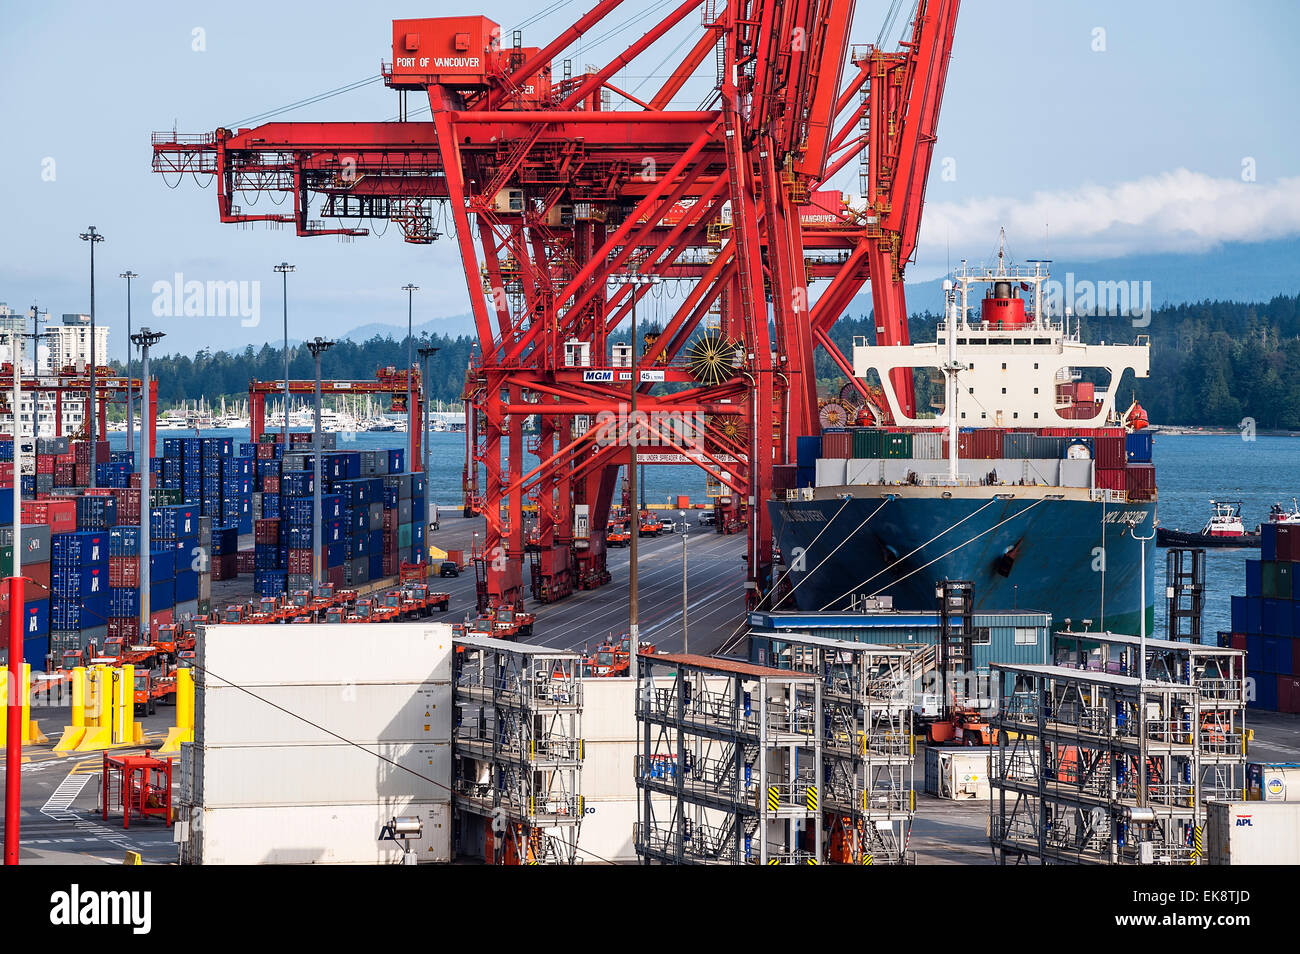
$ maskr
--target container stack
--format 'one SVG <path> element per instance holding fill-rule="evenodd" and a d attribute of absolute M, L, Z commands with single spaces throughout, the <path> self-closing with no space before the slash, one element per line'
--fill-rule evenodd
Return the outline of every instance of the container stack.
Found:
<path fill-rule="evenodd" d="M 1261 528 L 1261 560 L 1246 560 L 1246 596 L 1232 596 L 1232 647 L 1246 651 L 1248 677 L 1253 688 L 1247 703 L 1256 708 L 1300 714 L 1300 610 L 1300 586 L 1295 583 L 1300 570 L 1300 525 L 1265 523 Z"/>
<path fill-rule="evenodd" d="M 101 647 L 108 634 L 108 620 L 110 615 L 109 558 L 109 531 L 93 529 L 51 534 L 50 630 L 55 652 L 82 648 L 92 643 Z"/>
<path fill-rule="evenodd" d="M 22 540 L 21 573 L 25 579 L 23 612 L 26 622 L 24 629 L 25 657 L 38 670 L 47 650 L 55 648 L 49 644 L 51 561 L 51 532 L 45 525 L 28 525 L 21 528 Z M 7 577 L 13 573 L 13 535 L 11 526 L 0 526 L 0 575 Z M 0 633 L 7 634 L 10 621 L 9 591 L 7 585 L 0 585 Z"/>
<path fill-rule="evenodd" d="M 405 473 L 405 452 L 399 449 L 354 452 L 324 452 L 321 459 L 321 556 L 327 581 L 339 587 L 355 587 L 399 573 L 401 563 L 418 563 L 424 560 L 424 475 Z M 261 515 L 255 522 L 254 552 L 241 554 L 236 567 L 254 564 L 255 590 L 262 596 L 310 588 L 313 571 L 313 535 L 314 455 L 290 449 L 277 460 L 258 449 L 255 470 L 261 498 Z"/>
<path fill-rule="evenodd" d="M 1092 488 L 1126 494 L 1128 500 L 1149 501 L 1156 498 L 1155 468 L 1152 459 L 1152 436 L 1146 432 L 1126 433 L 1124 428 L 1058 428 L 1029 429 L 961 428 L 958 434 L 958 460 L 988 462 L 987 469 L 1020 481 L 1027 475 L 1039 483 Z M 796 488 L 873 482 L 902 483 L 910 472 L 919 476 L 941 472 L 950 450 L 947 428 L 852 428 L 824 429 L 821 435 L 798 437 L 796 466 L 778 465 L 774 471 L 774 489 L 778 493 Z M 982 466 L 965 470 L 983 476 Z M 885 465 L 871 465 L 872 461 L 885 461 Z"/>

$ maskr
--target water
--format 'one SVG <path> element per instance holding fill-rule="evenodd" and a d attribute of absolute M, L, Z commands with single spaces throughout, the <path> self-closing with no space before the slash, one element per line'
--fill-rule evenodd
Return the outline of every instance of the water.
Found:
<path fill-rule="evenodd" d="M 1265 518 L 1271 505 L 1300 495 L 1300 438 L 1262 436 L 1248 443 L 1236 435 L 1208 436 L 1158 435 L 1153 446 L 1159 487 L 1158 518 L 1164 527 L 1199 531 L 1208 517 L 1210 499 L 1241 500 L 1244 521 L 1250 529 Z M 1207 555 L 1207 598 L 1202 630 L 1209 635 L 1230 629 L 1230 594 L 1244 594 L 1244 560 L 1260 556 L 1258 550 L 1208 550 Z M 465 439 L 464 433 L 438 432 L 430 435 L 431 472 L 429 476 L 432 498 L 444 510 L 459 511 L 462 506 L 462 479 Z M 689 495 L 693 502 L 705 501 L 704 473 L 694 466 L 652 466 L 644 469 L 647 503 L 674 503 L 678 495 Z M 407 446 L 406 434 L 390 432 L 360 432 L 349 441 L 338 435 L 339 450 L 358 450 Z M 1164 598 L 1165 550 L 1156 550 L 1156 633 L 1164 636 L 1166 609 Z M 248 441 L 249 431 L 228 429 L 204 431 L 202 435 Z M 193 430 L 160 430 L 158 438 L 195 436 Z M 124 450 L 126 433 L 112 433 L 109 437 L 113 450 Z M 533 455 L 527 455 L 525 474 L 539 462 Z"/>
<path fill-rule="evenodd" d="M 1158 517 L 1163 527 L 1200 531 L 1209 516 L 1209 499 L 1241 500 L 1243 521 L 1249 530 L 1265 519 L 1272 503 L 1288 503 L 1300 493 L 1300 438 L 1262 436 L 1249 442 L 1234 434 L 1218 436 L 1155 436 L 1154 449 L 1158 487 Z M 1209 636 L 1230 629 L 1230 594 L 1244 595 L 1245 560 L 1259 558 L 1259 550 L 1212 550 L 1207 550 L 1206 565 L 1207 600 L 1201 628 Z M 1156 565 L 1156 635 L 1165 635 L 1164 552 L 1160 550 Z"/>

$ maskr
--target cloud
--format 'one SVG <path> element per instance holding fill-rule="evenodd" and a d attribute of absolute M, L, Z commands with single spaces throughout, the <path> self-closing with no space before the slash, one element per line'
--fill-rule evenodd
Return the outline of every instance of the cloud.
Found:
<path fill-rule="evenodd" d="M 1070 190 L 1035 193 L 1031 198 L 991 197 L 952 203 L 927 203 L 917 257 L 927 265 L 944 266 L 948 248 L 973 260 L 983 257 L 984 249 L 995 248 L 999 227 L 1006 226 L 1009 244 L 1021 258 L 1042 254 L 1045 226 L 1050 230 L 1050 255 L 1055 259 L 1094 260 L 1136 254 L 1170 252 L 1206 252 L 1225 242 L 1263 241 L 1300 235 L 1300 177 L 1262 183 L 1212 177 L 1183 168 L 1133 181 L 1107 186 L 1089 184 Z"/>

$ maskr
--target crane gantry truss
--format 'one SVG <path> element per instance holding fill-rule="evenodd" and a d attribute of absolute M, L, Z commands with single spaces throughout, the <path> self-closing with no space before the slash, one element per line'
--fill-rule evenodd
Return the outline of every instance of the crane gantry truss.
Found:
<path fill-rule="evenodd" d="M 629 461 L 628 441 L 606 439 L 635 387 L 644 425 L 631 421 L 630 433 L 658 445 L 655 461 L 697 465 L 723 487 L 749 535 L 749 600 L 771 588 L 772 533 L 762 502 L 772 491 L 773 466 L 794 461 L 796 437 L 819 431 L 814 350 L 820 346 L 852 381 L 852 366 L 830 339 L 830 328 L 870 279 L 879 343 L 908 342 L 902 275 L 915 244 L 959 0 L 917 0 L 909 38 L 896 52 L 849 46 L 854 0 L 684 0 L 606 65 L 574 74 L 562 54 L 623 4 L 623 0 L 602 0 L 546 47 L 524 47 L 517 31 L 507 45 L 497 25 L 481 15 L 393 21 L 393 60 L 381 68 L 387 86 L 428 97 L 431 121 L 270 124 L 191 137 L 154 134 L 154 170 L 215 176 L 222 222 L 289 222 L 303 236 L 367 234 L 364 219 L 396 221 L 408 242 L 427 243 L 439 237 L 436 203 L 446 203 L 468 285 L 479 349 L 469 373 L 471 508 L 486 516 L 487 597 L 494 604 L 519 604 L 524 593 L 525 503 L 536 505 L 538 553 L 532 567 L 532 594 L 545 602 L 606 581 L 604 531 L 620 467 Z M 669 316 L 639 350 L 636 375 L 613 355 L 614 338 L 640 300 L 667 286 L 625 280 L 630 273 L 677 285 Z M 699 34 L 656 91 L 641 99 L 615 86 L 617 74 L 682 24 Z M 848 203 L 822 186 L 857 157 L 865 202 Z M 264 192 L 292 195 L 292 211 L 246 213 L 235 197 Z M 713 90 L 698 110 L 674 106 L 688 83 Z M 910 379 L 895 382 L 910 414 Z M 537 434 L 525 444 L 524 421 L 535 419 Z M 526 472 L 525 446 L 542 462 Z M 814 301 L 808 285 L 828 283 Z"/>

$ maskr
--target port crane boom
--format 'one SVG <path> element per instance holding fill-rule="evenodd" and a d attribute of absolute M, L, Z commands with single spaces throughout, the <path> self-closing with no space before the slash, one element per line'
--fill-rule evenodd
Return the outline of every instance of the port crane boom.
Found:
<path fill-rule="evenodd" d="M 427 244 L 449 231 L 462 260 L 479 346 L 466 383 L 468 439 L 474 474 L 466 505 L 486 518 L 486 600 L 494 606 L 520 606 L 524 594 L 525 510 L 537 507 L 537 548 L 529 580 L 533 597 L 545 601 L 606 582 L 604 532 L 619 471 L 630 459 L 626 442 L 602 440 L 601 421 L 623 413 L 633 388 L 648 422 L 638 437 L 695 465 L 730 491 L 719 525 L 749 532 L 748 599 L 756 602 L 771 588 L 772 530 L 762 502 L 774 491 L 774 468 L 795 463 L 795 439 L 819 429 L 814 350 L 820 346 L 852 380 L 852 368 L 828 332 L 870 279 L 880 343 L 908 342 L 902 275 L 915 246 L 958 0 L 918 0 L 909 40 L 898 51 L 850 48 L 853 0 L 685 0 L 654 21 L 617 56 L 575 74 L 565 52 L 619 8 L 621 0 L 602 0 L 552 41 L 533 48 L 483 15 L 393 20 L 391 61 L 382 64 L 383 82 L 403 96 L 401 122 L 273 123 L 194 136 L 154 134 L 153 169 L 168 177 L 188 173 L 214 176 L 221 221 L 292 224 L 299 236 L 367 234 L 370 222 L 396 222 L 407 242 Z M 693 30 L 658 87 L 640 97 L 619 88 L 615 77 L 673 31 Z M 669 313 L 638 345 L 637 368 L 616 334 L 638 303 L 656 301 Z M 865 204 L 849 204 L 825 185 L 856 155 L 861 157 Z M 285 212 L 246 211 L 236 198 L 269 192 L 293 197 Z M 678 108 L 691 81 L 713 88 L 701 108 Z M 426 98 L 432 119 L 412 122 L 404 113 L 408 94 Z M 912 413 L 910 378 L 902 371 L 896 389 Z M 541 458 L 540 467 L 526 471 L 525 449 Z M 617 281 L 629 275 L 656 276 L 659 282 Z M 538 430 L 525 440 L 524 421 L 532 418 Z M 827 282 L 815 303 L 808 286 Z"/>

